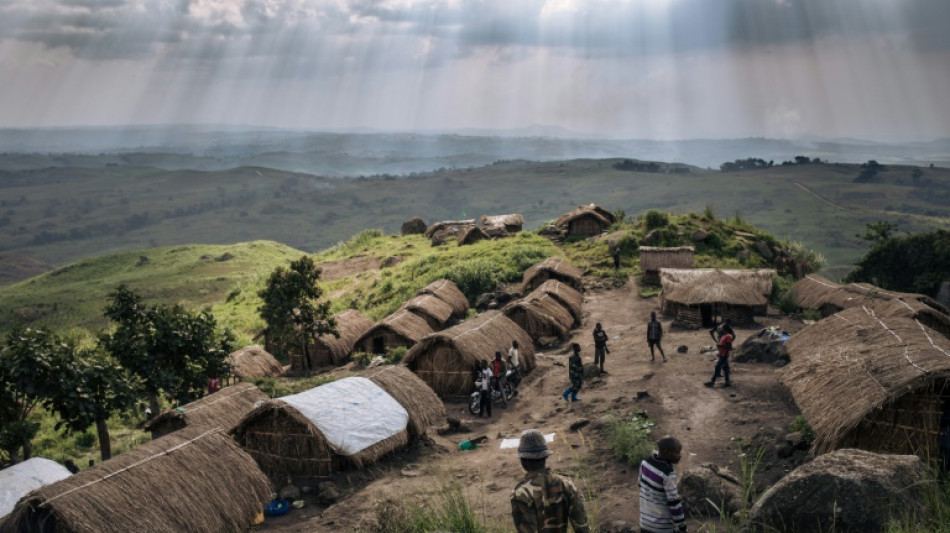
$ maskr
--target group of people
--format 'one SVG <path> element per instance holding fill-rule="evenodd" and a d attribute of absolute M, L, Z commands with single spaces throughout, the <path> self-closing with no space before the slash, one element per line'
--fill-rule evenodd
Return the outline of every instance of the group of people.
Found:
<path fill-rule="evenodd" d="M 491 418 L 492 391 L 496 390 L 504 394 L 504 390 L 506 379 L 515 380 L 516 384 L 521 378 L 519 344 L 515 339 L 507 352 L 507 365 L 503 358 L 502 352 L 496 351 L 493 361 L 483 360 L 481 366 L 477 371 L 476 384 L 479 391 L 479 418 Z M 512 371 L 511 376 L 507 377 L 509 367 Z"/>

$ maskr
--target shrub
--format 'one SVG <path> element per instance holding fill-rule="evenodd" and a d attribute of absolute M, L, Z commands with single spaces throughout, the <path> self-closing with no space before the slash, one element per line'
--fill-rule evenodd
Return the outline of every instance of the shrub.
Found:
<path fill-rule="evenodd" d="M 611 447 L 616 456 L 632 466 L 636 466 L 644 459 L 650 456 L 653 450 L 653 442 L 650 435 L 655 423 L 639 413 L 630 421 L 621 421 L 612 425 L 610 429 L 610 439 Z"/>
<path fill-rule="evenodd" d="M 810 445 L 815 440 L 815 435 L 813 430 L 808 422 L 802 415 L 798 415 L 789 426 L 790 431 L 800 433 L 805 441 Z"/>
<path fill-rule="evenodd" d="M 669 222 L 669 218 L 668 214 L 655 210 L 649 210 L 644 216 L 644 222 L 647 231 L 666 226 Z"/>

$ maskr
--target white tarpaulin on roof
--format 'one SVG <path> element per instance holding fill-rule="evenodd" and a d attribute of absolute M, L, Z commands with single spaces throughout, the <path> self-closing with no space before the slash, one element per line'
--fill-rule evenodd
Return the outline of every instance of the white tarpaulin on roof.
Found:
<path fill-rule="evenodd" d="M 9 514 L 14 508 L 17 502 L 25 495 L 34 490 L 69 477 L 70 473 L 65 467 L 54 461 L 43 458 L 33 458 L 14 465 L 0 471 L 0 519 Z"/>
<path fill-rule="evenodd" d="M 406 429 L 409 417 L 405 408 L 380 387 L 367 378 L 359 377 L 346 378 L 294 395 L 280 398 L 280 400 L 295 408 L 317 427 L 337 453 L 346 456 L 353 455 Z"/>

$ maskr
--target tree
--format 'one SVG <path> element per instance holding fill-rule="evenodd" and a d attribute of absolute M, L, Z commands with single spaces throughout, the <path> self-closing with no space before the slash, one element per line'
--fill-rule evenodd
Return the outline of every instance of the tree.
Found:
<path fill-rule="evenodd" d="M 32 441 L 40 426 L 28 419 L 35 408 L 51 399 L 59 392 L 62 370 L 74 351 L 73 346 L 44 330 L 27 328 L 13 330 L 7 336 L 4 344 L 0 349 L 0 453 L 4 454 L 3 461 L 15 463 L 30 458 Z"/>
<path fill-rule="evenodd" d="M 878 240 L 873 244 L 865 256 L 855 265 L 855 269 L 846 277 L 846 281 L 855 282 L 869 282 L 888 290 L 923 293 L 932 296 L 936 295 L 943 280 L 950 279 L 950 231 L 939 229 L 932 232 L 900 235 Z"/>
<path fill-rule="evenodd" d="M 874 246 L 887 243 L 892 238 L 894 233 L 898 228 L 897 224 L 892 223 L 885 221 L 877 221 L 870 223 L 866 223 L 866 230 L 864 235 L 855 235 L 864 240 L 870 242 Z"/>
<path fill-rule="evenodd" d="M 110 296 L 112 300 L 103 313 L 118 325 L 113 332 L 100 334 L 99 345 L 134 376 L 140 379 L 153 413 L 159 410 L 158 398 L 163 393 L 179 403 L 186 403 L 199 397 L 208 378 L 220 377 L 228 371 L 226 357 L 233 349 L 233 337 L 229 331 L 218 334 L 214 316 L 207 312 L 194 313 L 180 306 L 149 306 L 144 304 L 141 297 L 123 285 L 118 287 Z"/>
<path fill-rule="evenodd" d="M 278 344 L 297 344 L 303 354 L 304 367 L 308 377 L 310 372 L 309 353 L 309 346 L 314 337 L 325 334 L 339 336 L 334 318 L 329 313 L 329 302 L 317 302 L 323 294 L 317 283 L 322 272 L 309 256 L 303 256 L 299 259 L 292 262 L 289 269 L 279 267 L 272 272 L 265 287 L 257 294 L 263 299 L 263 304 L 258 310 L 262 319 L 266 322 L 268 329 L 268 336 Z"/>

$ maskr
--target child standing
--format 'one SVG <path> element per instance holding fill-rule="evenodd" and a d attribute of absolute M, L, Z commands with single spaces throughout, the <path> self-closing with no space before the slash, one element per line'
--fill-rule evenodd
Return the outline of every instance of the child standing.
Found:
<path fill-rule="evenodd" d="M 658 451 L 653 456 L 642 461 L 639 474 L 640 531 L 644 533 L 685 533 L 687 529 L 683 507 L 676 484 L 676 476 L 673 466 L 681 460 L 682 446 L 678 440 L 670 436 L 666 436 L 657 442 Z"/>

